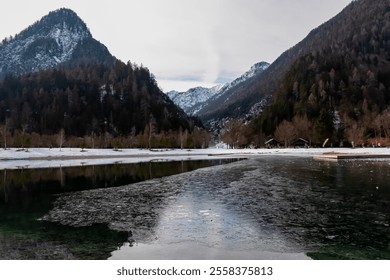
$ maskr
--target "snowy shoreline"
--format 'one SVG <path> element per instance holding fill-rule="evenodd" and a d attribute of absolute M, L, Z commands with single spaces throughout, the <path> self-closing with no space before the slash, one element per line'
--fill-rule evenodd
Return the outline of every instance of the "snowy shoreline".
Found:
<path fill-rule="evenodd" d="M 65 148 L 61 149 L 39 148 L 32 148 L 27 150 L 10 149 L 4 150 L 0 150 L 0 170 L 9 169 L 22 169 L 41 168 L 64 167 L 124 163 L 133 163 L 155 161 L 177 161 L 188 160 L 217 159 L 229 157 L 251 157 L 272 155 L 275 156 L 287 156 L 312 157 L 325 154 L 370 155 L 390 156 L 390 148 L 360 148 L 356 149 L 346 148 L 320 148 L 298 149 L 217 149 L 215 148 L 190 150 L 186 149 L 157 149 L 153 150 L 131 149 L 124 149 L 117 151 L 110 149 L 90 149 L 82 150 L 78 148 Z"/>

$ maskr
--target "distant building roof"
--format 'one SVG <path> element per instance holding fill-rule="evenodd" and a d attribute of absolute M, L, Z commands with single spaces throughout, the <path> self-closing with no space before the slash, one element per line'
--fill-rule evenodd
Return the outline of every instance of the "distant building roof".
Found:
<path fill-rule="evenodd" d="M 299 138 L 294 141 L 292 142 L 294 143 L 299 142 L 303 142 L 308 144 L 310 142 L 308 140 L 301 138 Z"/>
<path fill-rule="evenodd" d="M 264 143 L 267 145 L 268 145 L 272 143 L 280 143 L 280 142 L 273 138 L 272 138 Z"/>

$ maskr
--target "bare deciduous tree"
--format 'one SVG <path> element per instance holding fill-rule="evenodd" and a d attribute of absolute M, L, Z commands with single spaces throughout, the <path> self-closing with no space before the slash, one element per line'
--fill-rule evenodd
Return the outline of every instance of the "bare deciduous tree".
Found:
<path fill-rule="evenodd" d="M 311 140 L 313 137 L 313 126 L 312 122 L 309 121 L 306 115 L 304 116 L 295 116 L 292 121 L 292 124 L 294 127 L 295 128 L 297 137 L 306 139 L 307 140 Z"/>
<path fill-rule="evenodd" d="M 284 144 L 285 147 L 288 147 L 291 143 L 293 141 L 297 138 L 297 132 L 293 124 L 294 123 L 292 123 L 285 120 L 276 128 L 274 136 L 276 140 Z"/>
<path fill-rule="evenodd" d="M 351 119 L 347 117 L 344 118 L 345 128 L 345 135 L 347 139 L 351 144 L 354 148 L 357 145 L 363 145 L 365 141 L 364 140 L 364 127 L 360 125 L 359 124 L 356 120 Z"/>

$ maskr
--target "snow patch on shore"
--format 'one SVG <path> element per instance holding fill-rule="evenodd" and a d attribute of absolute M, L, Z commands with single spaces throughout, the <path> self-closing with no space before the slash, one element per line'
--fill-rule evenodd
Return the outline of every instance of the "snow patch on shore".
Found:
<path fill-rule="evenodd" d="M 307 157 L 311 157 L 325 153 L 363 154 L 376 155 L 390 155 L 390 148 L 363 148 L 359 149 L 343 148 L 307 149 L 223 149 L 213 148 L 192 150 L 194 149 L 157 149 L 153 150 L 131 149 L 125 149 L 117 151 L 109 149 L 90 149 L 82 150 L 78 148 L 55 149 L 45 148 L 32 148 L 30 149 L 21 151 L 17 149 L 0 150 L 0 170 L 7 169 L 36 168 L 68 167 L 73 166 L 94 165 L 124 163 L 132 163 L 154 161 L 160 161 L 210 159 L 229 157 L 248 157 L 273 155 Z"/>

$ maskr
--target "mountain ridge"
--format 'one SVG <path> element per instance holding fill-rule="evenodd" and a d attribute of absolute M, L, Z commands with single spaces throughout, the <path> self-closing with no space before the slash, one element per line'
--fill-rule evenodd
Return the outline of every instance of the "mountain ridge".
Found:
<path fill-rule="evenodd" d="M 338 145 L 357 143 L 364 146 L 369 139 L 380 138 L 388 138 L 389 134 L 387 121 L 390 102 L 390 0 L 379 0 L 374 2 L 366 0 L 354 1 L 335 17 L 312 31 L 307 37 L 313 37 L 312 41 L 304 41 L 299 44 L 302 50 L 310 48 L 310 52 L 301 51 L 302 55 L 294 61 L 291 67 L 282 78 L 279 86 L 274 93 L 273 100 L 258 119 L 257 126 L 262 128 L 263 132 L 267 134 L 289 127 L 296 127 L 305 123 L 305 132 L 300 132 L 301 137 L 311 139 L 317 143 L 321 143 L 326 139 Z M 323 38 L 327 38 L 325 44 Z"/>
<path fill-rule="evenodd" d="M 314 49 L 318 49 L 322 45 L 326 45 L 327 40 L 324 40 L 326 34 L 333 34 L 335 40 L 340 41 L 346 36 L 342 31 L 351 28 L 351 24 L 346 25 L 344 18 L 348 11 L 353 9 L 362 0 L 357 0 L 352 2 L 347 6 L 338 14 L 324 23 L 312 30 L 304 39 L 281 54 L 260 76 L 249 79 L 239 89 L 235 89 L 231 94 L 230 102 L 225 103 L 220 100 L 216 100 L 215 104 L 216 106 L 204 108 L 201 119 L 205 122 L 216 121 L 228 118 L 244 118 L 258 102 L 262 100 L 266 100 L 271 101 L 273 93 L 276 91 L 284 75 L 298 58 L 309 53 Z M 371 10 L 372 3 L 367 3 L 367 11 Z M 387 2 L 387 0 L 379 0 L 375 2 Z M 333 27 L 337 25 L 341 27 L 336 29 Z M 356 14 L 356 18 L 361 15 Z"/>
<path fill-rule="evenodd" d="M 0 46 L 0 79 L 8 74 L 18 75 L 45 70 L 59 66 L 72 66 L 78 64 L 80 59 L 84 62 L 105 63 L 112 63 L 115 59 L 104 45 L 93 38 L 85 22 L 81 20 L 75 12 L 69 9 L 63 8 L 51 12 L 10 39 L 4 39 Z"/>
<path fill-rule="evenodd" d="M 198 112 L 202 112 L 203 108 L 216 99 L 220 98 L 221 96 L 228 100 L 229 96 L 224 96 L 229 90 L 235 87 L 237 87 L 242 83 L 251 78 L 263 72 L 269 65 L 269 63 L 263 61 L 255 64 L 247 71 L 239 77 L 230 82 L 224 84 L 220 84 L 215 86 L 211 88 L 199 87 L 192 88 L 185 92 L 171 91 L 167 93 L 170 98 L 189 115 L 195 115 L 200 117 L 203 115 Z"/>
<path fill-rule="evenodd" d="M 60 9 L 50 13 L 11 39 L 3 41 L 0 47 L 0 124 L 2 136 L 0 140 L 2 146 L 26 147 L 31 146 L 61 146 L 65 143 L 69 146 L 94 147 L 108 148 L 131 147 L 153 148 L 158 147 L 171 148 L 198 147 L 207 147 L 209 136 L 198 119 L 189 117 L 161 91 L 152 73 L 146 67 L 120 61 L 110 54 L 105 46 L 93 38 L 85 23 L 70 9 Z"/>
<path fill-rule="evenodd" d="M 290 145 L 297 139 L 307 139 L 312 145 L 323 145 L 324 142 L 336 146 L 359 144 L 365 146 L 371 143 L 381 142 L 390 145 L 390 126 L 389 122 L 390 98 L 390 0 L 371 1 L 367 0 L 357 0 L 352 2 L 334 17 L 313 30 L 300 42 L 286 51 L 260 76 L 249 80 L 240 90 L 235 92 L 231 103 L 218 108 L 206 117 L 217 119 L 241 117 L 247 113 L 251 105 L 261 97 L 268 98 L 270 102 L 246 125 L 231 122 L 224 132 L 224 138 L 236 146 L 264 145 L 265 139 L 273 138 L 286 146 Z M 238 140 L 236 135 L 246 135 Z"/>

